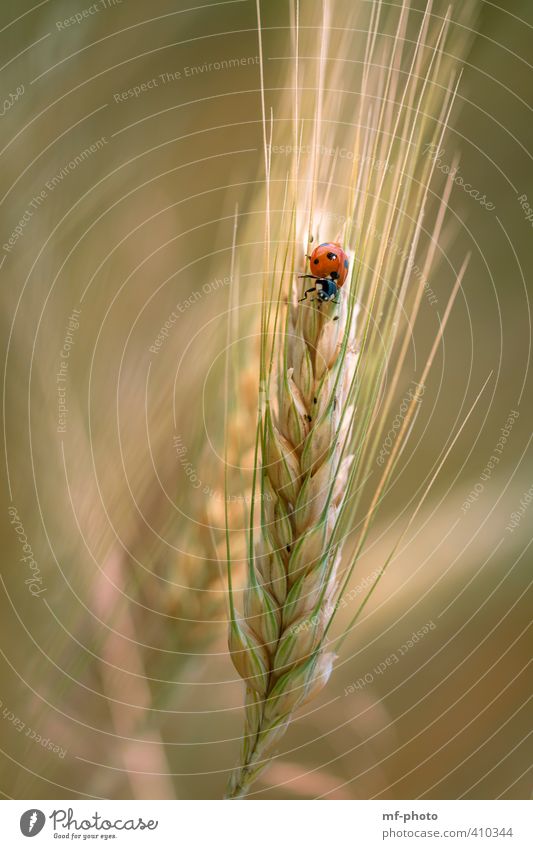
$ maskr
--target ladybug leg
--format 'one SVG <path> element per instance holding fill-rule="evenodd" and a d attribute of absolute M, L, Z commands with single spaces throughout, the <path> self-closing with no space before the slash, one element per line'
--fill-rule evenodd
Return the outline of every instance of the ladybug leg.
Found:
<path fill-rule="evenodd" d="M 309 274 L 301 274 L 303 275 L 298 275 L 298 278 L 301 279 L 318 279 L 314 276 Z"/>
<path fill-rule="evenodd" d="M 315 287 L 312 287 L 304 292 L 304 294 L 303 298 L 299 299 L 299 303 L 300 302 L 307 300 L 307 295 L 314 292 L 315 291 Z"/>

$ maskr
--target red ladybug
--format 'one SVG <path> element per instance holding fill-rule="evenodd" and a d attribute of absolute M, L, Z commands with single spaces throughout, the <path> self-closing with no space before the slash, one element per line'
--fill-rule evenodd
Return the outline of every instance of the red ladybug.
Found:
<path fill-rule="evenodd" d="M 304 296 L 299 301 L 306 300 L 308 294 L 315 293 L 320 307 L 320 302 L 331 301 L 338 304 L 337 296 L 347 277 L 349 266 L 349 261 L 347 255 L 338 243 L 329 242 L 318 245 L 309 257 L 310 265 L 310 274 L 300 276 L 316 280 L 314 286 L 304 292 Z"/>
<path fill-rule="evenodd" d="M 310 257 L 310 274 L 314 277 L 325 279 L 330 279 L 335 281 L 337 288 L 341 288 L 345 281 L 348 273 L 349 261 L 347 256 L 340 244 L 332 242 L 327 242 L 319 245 L 314 249 Z"/>

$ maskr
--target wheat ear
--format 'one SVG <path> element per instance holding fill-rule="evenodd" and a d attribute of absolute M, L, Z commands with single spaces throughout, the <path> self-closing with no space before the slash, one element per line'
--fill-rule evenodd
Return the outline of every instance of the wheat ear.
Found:
<path fill-rule="evenodd" d="M 301 139 L 311 137 L 313 154 L 306 166 L 297 151 L 285 183 L 273 177 L 263 80 L 261 62 L 262 102 L 267 196 L 262 311 L 260 377 L 264 395 L 259 418 L 256 467 L 262 495 L 258 540 L 254 545 L 255 513 L 251 508 L 247 587 L 244 592 L 242 616 L 237 612 L 232 591 L 230 542 L 227 546 L 230 610 L 230 649 L 234 665 L 246 684 L 245 728 L 240 767 L 231 775 L 227 797 L 242 798 L 268 762 L 270 750 L 283 734 L 298 707 L 320 690 L 329 678 L 335 656 L 328 638 L 337 598 L 341 598 L 365 544 L 367 534 L 416 416 L 418 395 L 410 403 L 398 439 L 377 481 L 372 471 L 402 373 L 439 237 L 451 183 L 447 182 L 433 228 L 427 229 L 428 196 L 436 162 L 425 155 L 427 144 L 439 151 L 460 80 L 453 55 L 443 51 L 450 15 L 432 22 L 431 0 L 425 5 L 413 49 L 405 34 L 411 16 L 408 0 L 402 1 L 392 40 L 380 38 L 382 4 L 373 4 L 364 57 L 351 178 L 344 185 L 335 162 L 321 156 L 319 142 L 338 138 L 322 115 L 326 88 L 331 118 L 335 85 L 327 85 L 327 49 L 330 13 L 327 0 L 323 5 L 321 47 L 311 125 L 300 119 L 300 50 L 299 3 L 294 16 L 293 150 L 298 151 Z M 287 270 L 295 268 L 306 232 L 320 240 L 321 219 L 345 206 L 337 240 L 354 255 L 351 282 L 342 289 L 340 306 L 309 303 L 287 305 L 283 333 L 277 332 L 286 292 L 290 303 L 296 287 L 286 284 Z M 462 265 L 426 365 L 416 384 L 423 387 L 465 269 Z M 270 191 L 279 196 L 282 182 L 284 191 L 279 241 L 272 237 Z M 342 537 L 353 532 L 353 550 L 339 584 Z M 426 254 L 419 281 L 412 280 L 415 257 Z M 357 335 L 361 361 L 355 353 L 356 301 L 362 318 Z M 270 246 L 281 245 L 282 262 L 271 262 Z M 336 56 L 348 55 L 350 41 L 337 45 Z M 282 265 L 278 296 L 271 288 Z M 355 614 L 354 622 L 377 584 L 378 578 Z M 364 513 L 366 492 L 371 493 L 370 508 Z M 258 30 L 261 34 L 260 4 L 257 0 Z M 287 228 L 287 212 L 292 209 L 292 224 Z M 393 378 L 389 388 L 386 373 L 392 368 Z"/>
<path fill-rule="evenodd" d="M 245 730 L 241 765 L 230 778 L 228 797 L 240 798 L 266 764 L 265 755 L 284 732 L 295 710 L 326 685 L 335 655 L 320 648 L 326 624 L 331 615 L 340 547 L 332 541 L 352 457 L 343 455 L 351 415 L 347 407 L 357 357 L 350 343 L 353 320 L 349 306 L 344 308 L 344 315 L 336 316 L 336 306 L 310 304 L 289 311 L 281 347 L 283 352 L 276 382 L 277 398 L 267 403 L 262 430 L 262 517 L 260 538 L 249 566 L 248 586 L 244 594 L 244 617 L 232 616 L 230 631 L 230 649 L 235 667 L 246 682 Z"/>

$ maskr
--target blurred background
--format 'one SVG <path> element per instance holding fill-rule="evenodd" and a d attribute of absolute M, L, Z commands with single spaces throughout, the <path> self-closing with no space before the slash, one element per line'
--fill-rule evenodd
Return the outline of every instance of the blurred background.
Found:
<path fill-rule="evenodd" d="M 238 755 L 242 718 L 242 686 L 227 655 L 224 568 L 224 363 L 229 334 L 235 397 L 228 414 L 229 514 L 234 528 L 243 524 L 253 451 L 256 399 L 256 346 L 264 239 L 265 187 L 257 12 L 253 0 L 198 4 L 155 0 L 147 6 L 128 0 L 5 2 L 0 13 L 2 56 L 0 251 L 3 353 L 2 543 L 0 644 L 1 792 L 5 798 L 219 798 Z M 530 544 L 533 515 L 529 281 L 533 264 L 532 5 L 518 0 L 502 5 L 483 2 L 453 9 L 447 61 L 462 60 L 464 70 L 436 174 L 436 193 L 456 155 L 464 182 L 453 187 L 437 263 L 428 281 L 437 301 L 425 303 L 413 337 L 423 350 L 437 330 L 456 271 L 469 252 L 471 261 L 427 386 L 420 414 L 336 624 L 342 635 L 377 568 L 383 564 L 438 463 L 486 380 L 486 387 L 364 614 L 347 634 L 330 686 L 294 722 L 252 798 L 527 798 L 531 796 Z M 333 0 L 327 65 L 344 95 L 333 126 L 336 143 L 349 145 L 372 2 Z M 289 127 L 293 48 L 291 3 L 277 0 L 262 6 L 265 103 L 281 140 Z M 306 0 L 301 11 L 302 115 L 320 51 L 320 2 Z M 390 3 L 378 38 L 390 39 L 398 9 Z M 406 39 L 419 27 L 422 4 L 414 2 Z M 437 25 L 448 5 L 435 1 L 431 12 Z M 281 152 L 272 167 L 281 180 L 287 169 Z M 232 274 L 232 244 L 235 237 L 238 274 Z"/>

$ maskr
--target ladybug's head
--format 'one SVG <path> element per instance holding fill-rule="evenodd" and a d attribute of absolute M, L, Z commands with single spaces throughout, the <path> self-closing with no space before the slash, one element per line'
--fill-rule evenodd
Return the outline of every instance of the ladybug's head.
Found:
<path fill-rule="evenodd" d="M 342 286 L 346 278 L 348 267 L 348 260 L 345 253 L 339 244 L 335 243 L 324 243 L 317 246 L 313 251 L 310 257 L 310 273 L 317 278 L 336 280 L 338 286 Z"/>
<path fill-rule="evenodd" d="M 324 278 L 317 282 L 316 290 L 318 299 L 325 302 L 334 300 L 338 292 L 338 288 L 335 281 L 331 279 Z"/>

